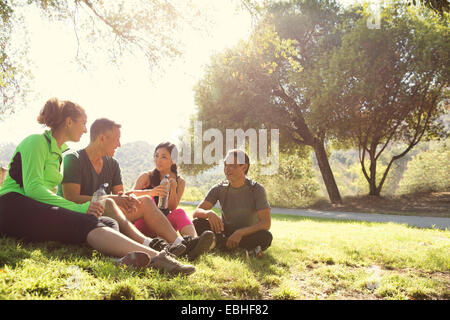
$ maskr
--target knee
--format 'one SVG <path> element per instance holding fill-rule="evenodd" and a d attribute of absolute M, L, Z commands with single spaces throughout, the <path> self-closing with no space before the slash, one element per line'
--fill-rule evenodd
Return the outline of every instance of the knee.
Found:
<path fill-rule="evenodd" d="M 141 196 L 143 197 L 139 197 L 139 199 L 141 202 L 144 208 L 153 210 L 156 209 L 156 205 L 152 197 L 148 196 Z"/>
<path fill-rule="evenodd" d="M 114 200 L 113 200 L 110 198 L 106 198 L 104 205 L 105 210 L 110 210 L 114 208 L 115 204 Z"/>
<path fill-rule="evenodd" d="M 127 219 L 121 210 L 113 200 L 109 198 L 107 198 L 105 202 L 104 209 L 104 214 L 117 220 L 120 220 Z"/>
<path fill-rule="evenodd" d="M 196 231 L 199 235 L 203 233 L 203 232 L 207 230 L 211 230 L 209 222 L 207 219 L 196 218 L 192 220 L 192 224 L 194 225 Z"/>
<path fill-rule="evenodd" d="M 271 232 L 267 230 L 263 230 L 265 231 L 261 231 L 262 245 L 262 250 L 266 250 L 271 245 L 273 238 L 273 236 Z"/>

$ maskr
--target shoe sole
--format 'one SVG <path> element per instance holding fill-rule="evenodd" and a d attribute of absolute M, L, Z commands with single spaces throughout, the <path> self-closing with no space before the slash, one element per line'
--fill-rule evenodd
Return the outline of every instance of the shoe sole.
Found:
<path fill-rule="evenodd" d="M 124 265 L 131 268 L 136 269 L 141 269 L 145 268 L 149 264 L 151 259 L 150 259 L 149 255 L 144 252 L 136 251 L 137 252 L 132 252 L 128 254 L 122 258 L 116 260 L 116 264 L 119 265 Z"/>
<path fill-rule="evenodd" d="M 200 237 L 199 237 L 197 245 L 188 253 L 188 260 L 190 261 L 194 260 L 199 256 L 210 249 L 212 244 L 214 241 L 214 233 L 211 231 L 204 231 Z"/>
<path fill-rule="evenodd" d="M 162 260 L 162 261 L 154 261 L 153 259 L 158 259 L 157 255 L 155 258 L 153 258 L 148 267 L 160 270 L 161 271 L 166 272 L 170 274 L 180 274 L 189 275 L 195 272 L 196 270 L 195 266 L 189 265 L 184 265 L 178 266 L 174 265 L 169 261 L 164 261 L 163 259 L 165 258 L 158 258 Z"/>

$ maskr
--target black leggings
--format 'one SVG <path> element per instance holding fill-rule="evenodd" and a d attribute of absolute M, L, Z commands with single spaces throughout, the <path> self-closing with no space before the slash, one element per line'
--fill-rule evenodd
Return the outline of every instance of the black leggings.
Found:
<path fill-rule="evenodd" d="M 240 242 L 239 247 L 247 250 L 251 250 L 255 248 L 259 245 L 262 250 L 266 250 L 271 244 L 273 236 L 269 231 L 265 230 L 261 230 L 249 235 L 243 237 Z M 225 245 L 228 238 L 230 236 L 236 231 L 230 228 L 225 225 L 223 234 L 219 235 L 216 234 L 216 244 L 219 249 L 225 249 Z M 192 221 L 198 235 L 200 235 L 207 230 L 211 230 L 210 225 L 208 220 L 204 219 L 197 218 Z"/>
<path fill-rule="evenodd" d="M 106 217 L 98 218 L 90 214 L 86 214 L 80 213 L 43 203 L 17 193 L 11 192 L 0 197 L 0 236 L 7 236 L 22 239 L 26 241 L 58 241 L 69 244 L 80 244 L 86 242 L 88 233 L 94 229 L 101 227 L 110 227 L 118 230 L 118 224 L 114 219 Z"/>

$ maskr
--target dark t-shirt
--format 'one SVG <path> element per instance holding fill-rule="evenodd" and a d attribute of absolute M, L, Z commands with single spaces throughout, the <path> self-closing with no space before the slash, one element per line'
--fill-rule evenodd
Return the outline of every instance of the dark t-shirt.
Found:
<path fill-rule="evenodd" d="M 239 188 L 234 188 L 226 181 L 220 183 L 212 187 L 209 191 L 205 199 L 207 201 L 215 205 L 218 200 L 220 204 L 222 213 L 222 219 L 225 225 L 226 225 L 233 229 L 237 229 L 249 226 L 255 224 L 258 220 L 257 211 L 265 209 L 270 207 L 264 187 L 258 183 L 246 178 L 245 184 Z"/>
<path fill-rule="evenodd" d="M 95 170 L 87 155 L 86 151 L 83 149 L 65 155 L 64 160 L 63 178 L 62 183 L 72 183 L 79 184 L 81 187 L 80 194 L 92 196 L 95 191 L 104 183 L 108 183 L 108 186 L 105 190 L 108 195 L 112 192 L 112 187 L 123 184 L 120 168 L 117 160 L 111 157 L 105 156 L 102 158 L 103 162 L 103 168 L 99 175 Z M 58 191 L 58 193 L 62 195 L 61 185 Z"/>

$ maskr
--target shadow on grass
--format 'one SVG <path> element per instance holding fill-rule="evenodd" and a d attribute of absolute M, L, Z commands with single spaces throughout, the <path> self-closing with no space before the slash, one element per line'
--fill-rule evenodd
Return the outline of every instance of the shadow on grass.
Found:
<path fill-rule="evenodd" d="M 0 268 L 3 268 L 7 265 L 15 269 L 22 260 L 31 258 L 35 258 L 37 251 L 44 259 L 66 261 L 68 260 L 87 259 L 93 258 L 94 250 L 86 245 L 71 245 L 53 241 L 43 242 L 32 242 L 21 239 L 17 239 L 9 237 L 0 237 Z"/>

